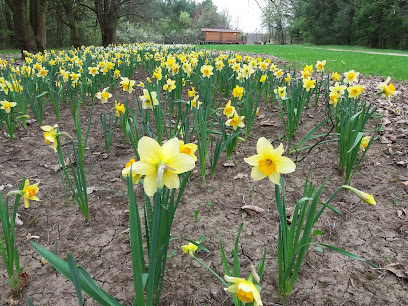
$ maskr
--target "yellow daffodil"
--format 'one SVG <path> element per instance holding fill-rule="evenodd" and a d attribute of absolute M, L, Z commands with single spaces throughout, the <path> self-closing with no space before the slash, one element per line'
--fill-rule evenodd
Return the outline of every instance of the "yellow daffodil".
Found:
<path fill-rule="evenodd" d="M 307 71 L 302 71 L 301 74 L 302 74 L 302 78 L 303 80 L 311 78 L 310 77 L 310 73 Z"/>
<path fill-rule="evenodd" d="M 284 78 L 285 83 L 289 83 L 291 79 L 290 73 L 287 73 L 287 77 Z"/>
<path fill-rule="evenodd" d="M 235 131 L 238 127 L 242 128 L 245 127 L 245 123 L 244 125 L 243 121 L 245 117 L 246 116 L 239 116 L 237 112 L 235 110 L 233 116 L 231 119 L 230 119 L 226 121 L 225 125 L 228 126 L 232 126 Z"/>
<path fill-rule="evenodd" d="M 191 107 L 191 108 L 195 108 L 199 109 L 200 104 L 202 104 L 202 102 L 198 101 L 199 96 L 198 95 L 193 98 L 195 99 L 192 99 L 189 103 Z"/>
<path fill-rule="evenodd" d="M 203 65 L 200 70 L 203 75 L 203 77 L 207 77 L 210 78 L 214 73 L 212 72 L 213 68 L 211 65 Z"/>
<path fill-rule="evenodd" d="M 27 208 L 29 207 L 29 200 L 40 201 L 36 194 L 39 190 L 38 185 L 40 184 L 38 183 L 37 183 L 33 185 L 29 185 L 29 181 L 30 180 L 26 179 L 23 190 L 22 191 L 22 195 L 24 199 L 24 204 L 26 209 Z"/>
<path fill-rule="evenodd" d="M 115 99 L 115 104 L 114 108 L 115 114 L 117 117 L 120 117 L 120 111 L 123 115 L 125 111 L 125 109 L 124 104 L 122 104 L 118 103 Z"/>
<path fill-rule="evenodd" d="M 271 64 L 270 66 L 270 70 L 274 72 L 275 71 L 277 70 L 277 66 L 275 64 Z"/>
<path fill-rule="evenodd" d="M 120 77 L 120 71 L 117 69 L 115 69 L 114 74 L 114 78 L 117 79 Z"/>
<path fill-rule="evenodd" d="M 131 165 L 135 163 L 136 162 L 134 159 L 130 159 L 128 163 L 127 163 L 125 167 L 122 171 L 122 177 L 125 178 L 129 177 L 131 168 Z M 132 183 L 134 184 L 138 183 L 141 177 L 141 175 L 136 173 L 133 173 L 132 171 Z"/>
<path fill-rule="evenodd" d="M 143 96 L 139 96 L 139 97 L 143 103 L 142 106 L 143 109 L 151 108 L 152 110 L 154 105 L 158 105 L 159 103 L 157 97 L 157 93 L 154 91 L 150 92 L 146 89 L 143 89 Z"/>
<path fill-rule="evenodd" d="M 45 68 L 40 68 L 39 72 L 37 73 L 37 77 L 41 77 L 43 79 L 46 77 L 48 70 L 44 69 Z"/>
<path fill-rule="evenodd" d="M 243 78 L 248 79 L 255 71 L 253 67 L 254 66 L 244 64 L 241 69 L 240 71 L 242 75 Z"/>
<path fill-rule="evenodd" d="M 360 148 L 361 150 L 365 150 L 368 145 L 369 141 L 370 143 L 371 138 L 370 136 L 366 136 L 361 139 Z"/>
<path fill-rule="evenodd" d="M 286 86 L 284 87 L 278 87 L 278 89 L 274 89 L 274 93 L 279 96 L 281 100 L 285 99 L 286 97 Z"/>
<path fill-rule="evenodd" d="M 188 97 L 194 97 L 196 92 L 195 93 L 195 89 L 193 86 L 191 90 L 188 90 Z"/>
<path fill-rule="evenodd" d="M 262 83 L 264 83 L 268 77 L 265 73 L 264 75 L 261 76 L 260 81 Z"/>
<path fill-rule="evenodd" d="M 194 252 L 197 251 L 198 247 L 198 246 L 190 242 L 188 245 L 185 245 L 181 246 L 182 249 L 184 253 L 188 254 L 190 257 L 194 257 Z"/>
<path fill-rule="evenodd" d="M 88 67 L 89 75 L 90 73 L 93 77 L 97 74 L 99 74 L 99 68 L 97 67 Z"/>
<path fill-rule="evenodd" d="M 163 90 L 170 92 L 176 88 L 175 81 L 176 80 L 167 79 L 166 83 L 163 87 Z"/>
<path fill-rule="evenodd" d="M 123 91 L 125 91 L 129 93 L 130 94 L 132 94 L 133 90 L 133 85 L 134 87 L 135 82 L 134 80 L 130 80 L 126 77 L 121 77 L 121 81 L 120 84 L 122 85 Z"/>
<path fill-rule="evenodd" d="M 227 116 L 229 118 L 234 115 L 235 111 L 235 107 L 231 105 L 231 100 L 229 100 L 225 107 L 223 111 L 223 114 Z"/>
<path fill-rule="evenodd" d="M 379 84 L 378 84 L 377 88 L 381 89 L 379 90 L 381 91 L 377 94 L 385 94 L 387 100 L 390 102 L 390 97 L 395 95 L 399 93 L 400 92 L 396 91 L 394 86 L 392 83 L 388 84 L 390 82 L 391 78 L 390 77 L 386 77 L 388 78 L 383 82 Z"/>
<path fill-rule="evenodd" d="M 347 90 L 349 94 L 349 98 L 353 98 L 358 99 L 358 98 L 364 91 L 364 87 L 361 85 L 354 85 L 349 87 L 348 86 Z"/>
<path fill-rule="evenodd" d="M 250 303 L 254 302 L 254 306 L 263 306 L 261 299 L 260 294 L 258 290 L 253 283 L 252 276 L 251 274 L 247 281 L 243 278 L 232 277 L 225 275 L 224 278 L 228 283 L 232 283 L 232 285 L 227 288 L 224 288 L 225 291 L 235 294 L 239 300 L 246 303 Z"/>
<path fill-rule="evenodd" d="M 197 151 L 197 145 L 192 143 L 189 143 L 185 144 L 184 141 L 180 140 L 179 139 L 180 149 L 180 153 L 183 153 L 188 155 L 193 158 L 194 162 L 195 160 L 196 162 L 197 158 L 194 153 Z"/>
<path fill-rule="evenodd" d="M 108 92 L 107 91 L 108 88 L 104 88 L 102 92 L 100 92 L 96 93 L 95 97 L 100 100 L 101 100 L 101 103 L 106 103 L 109 98 L 113 95 Z"/>
<path fill-rule="evenodd" d="M 233 90 L 232 93 L 233 97 L 238 97 L 239 100 L 241 100 L 244 93 L 244 88 L 237 85 L 236 86 Z"/>
<path fill-rule="evenodd" d="M 165 186 L 170 189 L 179 188 L 180 181 L 178 175 L 179 174 L 189 171 L 194 168 L 195 164 L 194 159 L 190 156 L 180 152 L 180 145 L 177 138 L 172 138 L 161 146 L 159 144 L 156 140 L 146 136 L 141 138 L 138 144 L 138 151 L 141 161 L 131 164 L 132 172 L 145 176 L 144 178 L 143 185 L 146 195 L 153 196 L 158 188 Z"/>
<path fill-rule="evenodd" d="M 306 89 L 307 93 L 311 89 L 315 88 L 315 80 L 310 79 L 312 78 L 306 78 L 308 79 L 303 79 L 303 87 Z"/>
<path fill-rule="evenodd" d="M 326 60 L 322 60 L 324 61 L 317 61 L 316 66 L 315 64 L 316 69 L 320 72 L 323 72 L 324 71 L 325 63 L 326 65 Z"/>
<path fill-rule="evenodd" d="M 295 171 L 296 167 L 295 163 L 287 157 L 283 157 L 282 155 L 284 151 L 283 144 L 280 144 L 278 148 L 274 149 L 272 145 L 265 137 L 258 138 L 257 147 L 257 154 L 247 158 L 244 158 L 245 162 L 252 166 L 253 166 L 251 174 L 252 178 L 257 181 L 262 179 L 268 177 L 271 182 L 277 185 L 280 185 L 280 174 L 286 174 L 291 173 Z"/>
<path fill-rule="evenodd" d="M 47 125 L 43 126 L 41 126 L 41 128 L 44 132 L 44 139 L 47 144 L 50 144 L 50 146 L 56 153 L 57 151 L 57 144 L 58 146 L 57 138 L 58 134 L 57 130 L 58 126 L 56 123 L 53 127 Z"/>
<path fill-rule="evenodd" d="M 146 87 L 145 86 L 144 83 L 140 81 L 137 85 L 137 87 L 142 88 Z"/>
<path fill-rule="evenodd" d="M 280 69 L 274 72 L 274 76 L 278 78 L 282 78 L 283 74 L 283 71 Z"/>
<path fill-rule="evenodd" d="M 332 91 L 334 92 L 330 92 L 330 99 L 329 104 L 332 104 L 335 108 L 338 102 L 340 96 L 341 97 L 337 91 Z"/>
<path fill-rule="evenodd" d="M 333 82 L 338 82 L 340 81 L 340 77 L 339 73 L 335 72 L 333 73 L 332 74 L 332 78 Z"/>
<path fill-rule="evenodd" d="M 313 66 L 311 65 L 306 65 L 303 70 L 304 72 L 308 72 L 309 75 L 311 75 L 313 71 Z"/>
<path fill-rule="evenodd" d="M 154 70 L 153 75 L 152 77 L 157 79 L 157 81 L 160 81 L 162 78 L 162 71 L 161 67 L 158 67 Z"/>
<path fill-rule="evenodd" d="M 6 113 L 10 113 L 11 109 L 17 105 L 17 103 L 15 102 L 9 102 L 5 100 L 1 101 L 0 102 L 1 106 L 0 109 L 4 109 Z"/>
<path fill-rule="evenodd" d="M 344 91 L 348 88 L 344 85 L 340 85 L 339 82 L 337 82 L 333 85 L 335 86 L 330 86 L 329 88 L 330 92 L 336 92 L 341 95 L 342 95 L 346 92 Z"/>
<path fill-rule="evenodd" d="M 364 192 L 361 191 L 357 189 L 347 185 L 343 185 L 342 188 L 352 191 L 355 194 L 362 200 L 367 203 L 372 205 L 376 205 L 376 202 L 373 196 Z"/>
<path fill-rule="evenodd" d="M 354 70 L 347 71 L 349 72 L 344 73 L 345 78 L 344 79 L 344 83 L 347 83 L 351 85 L 354 83 L 358 83 L 358 80 L 359 72 L 355 72 Z"/>

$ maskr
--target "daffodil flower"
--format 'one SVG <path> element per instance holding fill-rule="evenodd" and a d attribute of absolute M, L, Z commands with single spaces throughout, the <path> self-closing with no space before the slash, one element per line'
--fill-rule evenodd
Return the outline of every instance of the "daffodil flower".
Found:
<path fill-rule="evenodd" d="M 303 79 L 303 87 L 305 88 L 307 92 L 311 89 L 315 88 L 315 80 L 313 80 L 310 78 L 305 78 L 307 79 Z"/>
<path fill-rule="evenodd" d="M 188 245 L 185 245 L 181 246 L 182 249 L 184 253 L 188 254 L 190 257 L 194 257 L 194 252 L 197 251 L 198 247 L 198 246 L 190 242 Z"/>
<path fill-rule="evenodd" d="M 245 127 L 245 123 L 244 125 L 243 120 L 245 117 L 246 116 L 239 116 L 237 112 L 235 111 L 234 110 L 234 114 L 232 118 L 226 121 L 225 125 L 228 126 L 232 126 L 235 131 L 238 127 L 244 128 L 242 127 Z"/>
<path fill-rule="evenodd" d="M 229 118 L 234 115 L 235 111 L 235 107 L 231 105 L 231 100 L 229 100 L 225 107 L 223 111 L 223 114 L 227 116 Z"/>
<path fill-rule="evenodd" d="M 107 93 L 108 88 L 104 88 L 102 92 L 100 92 L 96 93 L 95 97 L 100 100 L 101 100 L 101 103 L 106 103 L 109 98 L 112 97 L 112 93 L 111 95 L 108 91 Z"/>
<path fill-rule="evenodd" d="M 131 165 L 135 163 L 136 162 L 134 159 L 130 159 L 128 163 L 127 163 L 125 167 L 122 171 L 122 177 L 125 178 L 129 177 L 131 168 Z M 133 173 L 132 171 L 132 183 L 134 184 L 138 183 L 141 177 L 141 175 L 136 173 Z"/>
<path fill-rule="evenodd" d="M 279 95 L 280 99 L 282 100 L 286 98 L 286 86 L 284 87 L 278 87 L 278 89 L 274 89 L 274 93 L 278 95 Z"/>
<path fill-rule="evenodd" d="M 325 63 L 326 65 L 326 60 L 322 60 L 324 61 L 317 61 L 316 66 L 315 66 L 318 71 L 322 72 L 324 71 Z"/>
<path fill-rule="evenodd" d="M 188 155 L 192 157 L 196 162 L 197 158 L 194 153 L 197 151 L 197 145 L 192 143 L 186 143 L 185 145 L 184 141 L 180 140 L 179 139 L 180 149 L 180 153 L 183 153 Z"/>
<path fill-rule="evenodd" d="M 47 125 L 43 126 L 41 126 L 41 128 L 44 132 L 44 138 L 46 143 L 49 144 L 50 144 L 50 146 L 56 153 L 58 144 L 57 140 L 58 132 L 57 130 L 58 126 L 56 123 L 53 127 Z"/>
<path fill-rule="evenodd" d="M 122 104 L 118 103 L 115 99 L 115 104 L 114 108 L 115 114 L 117 117 L 120 117 L 120 111 L 123 115 L 125 113 L 125 109 L 124 104 Z"/>
<path fill-rule="evenodd" d="M 345 78 L 344 79 L 344 83 L 347 83 L 351 85 L 354 83 L 358 83 L 358 80 L 359 72 L 355 72 L 354 70 L 347 71 L 349 72 L 344 73 Z"/>
<path fill-rule="evenodd" d="M 383 82 L 377 85 L 379 86 L 377 86 L 381 91 L 377 94 L 385 94 L 387 100 L 391 103 L 390 101 L 390 97 L 395 95 L 399 93 L 400 92 L 396 91 L 394 86 L 392 83 L 388 84 L 390 82 L 391 78 L 390 77 L 386 77 L 388 78 Z"/>
<path fill-rule="evenodd" d="M 142 106 L 143 109 L 151 108 L 152 110 L 154 105 L 158 105 L 159 103 L 157 97 L 157 95 L 155 91 L 150 92 L 146 89 L 143 89 L 143 96 L 139 96 L 139 97 L 143 103 Z"/>
<path fill-rule="evenodd" d="M 11 109 L 17 105 L 17 103 L 15 102 L 9 102 L 5 100 L 1 101 L 0 102 L 1 106 L 0 109 L 4 109 L 6 113 L 10 113 Z"/>
<path fill-rule="evenodd" d="M 26 179 L 23 190 L 21 192 L 24 199 L 24 204 L 26 209 L 27 208 L 29 207 L 29 200 L 40 201 L 36 194 L 39 190 L 38 185 L 40 184 L 38 183 L 37 183 L 33 185 L 29 185 L 29 181 L 30 180 Z"/>
<path fill-rule="evenodd" d="M 373 196 L 364 192 L 361 191 L 357 189 L 347 185 L 343 185 L 342 188 L 352 191 L 355 194 L 362 200 L 367 203 L 372 205 L 376 205 L 376 202 Z"/>
<path fill-rule="evenodd" d="M 175 81 L 170 79 L 167 80 L 165 85 L 163 85 L 163 90 L 170 92 L 176 88 Z"/>
<path fill-rule="evenodd" d="M 153 196 L 158 189 L 164 186 L 170 189 L 179 188 L 180 181 L 178 175 L 179 174 L 189 171 L 194 168 L 195 164 L 194 159 L 190 156 L 180 152 L 180 145 L 177 138 L 173 138 L 169 140 L 161 146 L 159 144 L 156 140 L 146 136 L 141 138 L 138 144 L 138 152 L 141 160 L 136 162 L 131 165 L 132 173 L 144 175 L 143 187 L 146 195 Z"/>
<path fill-rule="evenodd" d="M 369 141 L 370 143 L 371 138 L 370 136 L 366 136 L 361 139 L 360 148 L 361 150 L 365 150 L 368 145 Z"/>
<path fill-rule="evenodd" d="M 239 100 L 241 100 L 244 93 L 244 88 L 237 85 L 236 86 L 235 88 L 234 88 L 232 93 L 233 97 L 238 97 Z"/>
<path fill-rule="evenodd" d="M 232 283 L 228 288 L 224 288 L 225 291 L 235 294 L 239 300 L 246 303 L 250 303 L 254 302 L 254 306 L 263 306 L 261 299 L 260 294 L 258 290 L 253 283 L 252 276 L 251 274 L 247 281 L 243 278 L 232 277 L 225 275 L 224 278 L 227 282 Z"/>
<path fill-rule="evenodd" d="M 258 138 L 257 147 L 257 154 L 247 158 L 244 158 L 244 161 L 253 167 L 251 173 L 252 178 L 257 181 L 262 179 L 268 177 L 271 182 L 277 185 L 280 185 L 280 174 L 286 174 L 291 173 L 295 171 L 296 167 L 295 163 L 287 157 L 283 157 L 282 155 L 284 151 L 283 144 L 280 144 L 278 148 L 274 149 L 272 145 L 265 137 Z"/>
<path fill-rule="evenodd" d="M 214 73 L 212 72 L 213 68 L 211 65 L 203 65 L 200 70 L 203 75 L 203 77 L 205 77 L 210 78 Z"/>
<path fill-rule="evenodd" d="M 120 84 L 122 85 L 123 91 L 125 91 L 129 93 L 130 95 L 133 91 L 133 87 L 135 83 L 135 81 L 134 80 L 130 80 L 126 77 L 121 77 L 121 81 Z"/>

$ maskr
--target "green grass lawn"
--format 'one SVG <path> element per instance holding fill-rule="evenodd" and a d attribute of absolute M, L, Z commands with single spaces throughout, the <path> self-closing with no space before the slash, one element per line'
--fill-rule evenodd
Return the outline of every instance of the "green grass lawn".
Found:
<path fill-rule="evenodd" d="M 229 50 L 237 52 L 256 53 L 266 53 L 294 63 L 298 69 L 307 64 L 314 64 L 319 60 L 326 60 L 326 70 L 341 73 L 348 71 L 352 69 L 361 73 L 386 77 L 389 76 L 393 79 L 401 81 L 408 80 L 408 57 L 380 54 L 371 54 L 354 52 L 326 50 L 332 48 L 394 53 L 408 53 L 403 51 L 393 50 L 383 50 L 371 49 L 353 46 L 317 46 L 309 45 L 201 45 L 197 47 L 202 49 Z"/>
<path fill-rule="evenodd" d="M 0 49 L 0 54 L 20 54 L 20 50 L 14 49 Z"/>

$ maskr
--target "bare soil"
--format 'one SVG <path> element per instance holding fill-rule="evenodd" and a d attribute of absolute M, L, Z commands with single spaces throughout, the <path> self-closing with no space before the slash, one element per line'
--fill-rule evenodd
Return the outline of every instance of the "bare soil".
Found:
<path fill-rule="evenodd" d="M 91 221 L 87 223 L 76 205 L 66 202 L 59 173 L 53 169 L 57 162 L 56 154 L 44 143 L 43 134 L 38 123 L 34 122 L 27 129 L 16 130 L 16 139 L 12 142 L 0 135 L 0 184 L 3 196 L 9 191 L 16 189 L 22 178 L 26 175 L 32 183 L 40 182 L 39 202 L 30 202 L 30 209 L 19 208 L 23 225 L 17 228 L 21 265 L 29 275 L 30 282 L 14 299 L 27 306 L 27 295 L 35 305 L 78 305 L 74 286 L 48 264 L 43 265 L 27 239 L 28 234 L 41 236 L 34 241 L 64 257 L 69 251 L 104 289 L 125 305 L 131 305 L 134 296 L 130 247 L 126 232 L 128 228 L 127 199 L 119 193 L 97 190 L 88 195 Z M 232 159 L 236 166 L 224 167 L 226 156 L 222 156 L 214 179 L 209 178 L 210 168 L 204 187 L 200 187 L 201 179 L 197 166 L 176 213 L 172 236 L 196 239 L 203 234 L 207 236 L 203 243 L 211 252 L 201 252 L 196 255 L 222 276 L 223 270 L 217 234 L 219 228 L 226 251 L 230 254 L 240 222 L 244 222 L 239 257 L 242 264 L 242 276 L 247 277 L 251 265 L 260 261 L 265 246 L 267 247 L 266 268 L 261 284 L 263 305 L 277 305 L 277 253 L 278 215 L 276 210 L 273 187 L 267 179 L 255 183 L 250 177 L 250 168 L 242 158 L 256 154 L 256 140 L 262 136 L 272 140 L 274 146 L 279 145 L 278 137 L 283 131 L 276 100 L 273 105 L 260 101 L 260 120 L 256 121 L 246 142 L 240 142 Z M 405 83 L 396 83 L 396 89 L 402 92 L 390 104 L 380 96 L 374 96 L 372 101 L 378 108 L 378 116 L 370 122 L 370 129 L 382 120 L 384 128 L 370 149 L 352 181 L 353 186 L 374 195 L 378 205 L 374 206 L 366 204 L 350 193 L 340 192 L 332 203 L 343 215 L 326 210 L 314 227 L 324 232 L 317 241 L 337 246 L 354 253 L 381 267 L 396 262 L 408 268 L 408 131 L 408 92 Z M 384 270 L 376 270 L 364 263 L 352 260 L 329 250 L 319 253 L 310 247 L 287 305 L 408 305 L 408 281 Z M 168 259 L 167 270 L 160 305 L 232 305 L 232 299 L 215 277 L 181 251 L 181 242 L 175 241 L 170 246 L 169 252 L 174 250 L 176 254 Z M 109 153 L 105 153 L 104 142 L 98 114 L 111 111 L 113 104 L 112 98 L 107 104 L 96 103 L 85 158 L 85 169 L 93 168 L 87 179 L 88 187 L 126 191 L 126 185 L 121 176 L 121 170 L 134 153 L 118 126 Z M 331 176 L 322 196 L 324 201 L 343 183 L 344 178 L 338 171 L 338 149 L 334 143 L 315 147 L 298 165 L 295 172 L 284 176 L 289 206 L 293 206 L 300 199 L 303 185 L 308 169 L 312 164 L 311 180 L 319 186 L 330 172 Z M 323 110 L 312 107 L 305 110 L 299 133 L 300 138 L 324 118 Z M 0 263 L 0 305 L 7 305 L 10 294 L 4 265 Z M 74 136 L 75 132 L 69 107 L 64 107 L 59 123 L 60 129 Z M 367 86 L 366 92 L 373 93 L 379 77 L 362 77 L 360 82 Z M 266 210 L 262 213 L 249 214 L 240 209 L 244 204 L 253 204 Z M 42 124 L 52 125 L 57 122 L 49 104 Z M 91 107 L 87 106 L 82 109 L 82 122 L 86 122 Z M 133 78 L 138 82 L 145 79 L 145 73 L 137 72 Z M 137 103 L 141 90 L 137 89 L 130 105 Z M 85 305 L 97 305 L 91 298 L 85 297 Z M 137 186 L 136 191 L 138 198 L 142 196 L 142 186 Z M 273 125 L 261 125 L 264 120 L 272 121 Z M 289 157 L 299 161 L 304 155 Z M 198 218 L 194 219 L 195 211 L 199 211 Z"/>

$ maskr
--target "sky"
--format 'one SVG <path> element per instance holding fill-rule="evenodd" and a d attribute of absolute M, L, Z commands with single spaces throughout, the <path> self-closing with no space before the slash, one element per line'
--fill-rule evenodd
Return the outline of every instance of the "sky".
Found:
<path fill-rule="evenodd" d="M 262 12 L 257 3 L 256 0 L 211 0 L 216 5 L 219 12 L 226 8 L 231 18 L 231 22 L 234 28 L 236 28 L 245 32 L 253 33 L 258 32 L 263 32 L 261 24 Z M 264 0 L 257 0 L 260 5 L 264 5 Z M 201 0 L 196 2 L 202 2 Z"/>

